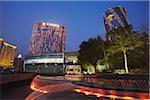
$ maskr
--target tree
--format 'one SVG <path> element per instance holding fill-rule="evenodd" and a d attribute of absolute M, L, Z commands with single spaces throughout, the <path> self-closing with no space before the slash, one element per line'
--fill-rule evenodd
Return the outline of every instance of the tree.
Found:
<path fill-rule="evenodd" d="M 111 55 L 115 54 L 119 52 L 122 52 L 124 57 L 124 61 L 126 73 L 128 73 L 129 72 L 128 67 L 127 56 L 127 52 L 130 50 L 134 50 L 136 48 L 141 46 L 143 42 L 141 41 L 140 36 L 137 32 L 134 32 L 132 26 L 127 26 L 117 29 L 114 30 L 108 33 L 109 34 L 111 35 L 111 43 L 108 49 L 107 50 Z"/>
<path fill-rule="evenodd" d="M 149 28 L 150 30 L 149 24 L 142 24 L 140 27 L 141 32 L 145 33 L 149 33 Z"/>
<path fill-rule="evenodd" d="M 90 74 L 94 74 L 95 72 L 95 67 L 92 65 L 88 63 L 84 65 L 83 64 L 83 69 L 86 70 L 87 73 Z"/>
<path fill-rule="evenodd" d="M 123 65 L 123 57 L 119 55 L 122 55 L 122 52 L 118 52 L 118 53 L 111 55 L 108 56 L 108 60 L 110 69 L 115 69 L 118 68 L 116 69 L 120 68 L 119 69 L 123 67 L 124 63 Z"/>
<path fill-rule="evenodd" d="M 104 58 L 102 47 L 100 43 L 99 45 L 99 42 L 97 38 L 92 38 L 88 39 L 88 41 L 83 41 L 79 47 L 80 47 L 78 59 L 80 64 L 81 63 L 83 65 L 87 64 L 88 63 L 94 65 L 92 66 L 96 66 L 97 60 L 101 59 L 105 59 Z"/>
<path fill-rule="evenodd" d="M 97 38 L 99 43 L 99 47 L 102 49 L 104 57 L 104 59 L 99 59 L 97 62 L 98 66 L 100 64 L 102 64 L 100 65 L 104 67 L 105 66 L 105 69 L 110 69 L 110 68 L 112 65 L 112 63 L 109 55 L 107 51 L 106 50 L 110 43 L 111 42 L 107 40 L 103 41 L 103 40 L 99 35 Z M 104 65 L 104 66 L 103 66 L 103 65 Z"/>
<path fill-rule="evenodd" d="M 150 46 L 149 42 L 149 38 L 150 38 L 148 33 L 144 32 L 140 35 L 143 35 L 141 36 L 143 43 L 143 45 L 138 49 L 140 53 L 140 57 L 139 61 L 141 61 L 141 65 L 142 63 L 141 67 L 142 65 L 142 69 L 143 67 L 148 71 L 147 69 L 149 68 L 149 44 Z"/>
<path fill-rule="evenodd" d="M 138 56 L 136 60 L 138 61 L 136 62 L 140 62 L 139 65 L 141 68 L 142 69 L 146 69 L 146 71 L 149 67 L 149 34 L 144 32 L 140 34 L 141 40 L 143 41 L 143 45 L 142 46 L 137 48 L 135 51 L 138 55 Z"/>

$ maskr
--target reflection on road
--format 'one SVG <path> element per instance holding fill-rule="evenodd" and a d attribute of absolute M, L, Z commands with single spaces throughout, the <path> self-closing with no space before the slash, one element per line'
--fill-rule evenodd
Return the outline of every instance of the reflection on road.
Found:
<path fill-rule="evenodd" d="M 39 76 L 39 75 L 35 77 L 32 82 L 30 86 L 31 89 L 35 91 L 29 95 L 26 99 L 27 100 L 29 100 L 37 98 L 46 93 L 52 93 L 59 92 L 67 90 L 71 90 L 75 89 L 76 85 L 73 84 L 68 82 L 64 81 L 64 78 L 63 77 L 59 77 L 59 75 L 57 78 L 53 77 L 49 77 Z"/>
<path fill-rule="evenodd" d="M 144 100 L 142 99 L 148 99 L 149 98 L 149 94 L 147 93 L 143 93 L 129 92 L 120 91 L 114 90 L 105 90 L 107 89 L 103 90 L 105 89 L 93 88 L 83 86 L 79 86 L 75 89 L 74 90 L 75 92 L 80 93 L 84 93 L 86 95 L 92 95 L 98 97 L 104 97 L 113 99 L 117 99 L 132 100 L 142 100 L 140 99 Z"/>
<path fill-rule="evenodd" d="M 132 92 L 128 92 L 115 90 L 111 90 L 105 89 L 95 88 L 84 86 L 76 85 L 72 83 L 69 81 L 65 80 L 65 78 L 61 76 L 55 77 L 51 77 L 39 76 L 39 75 L 35 77 L 32 82 L 30 86 L 31 89 L 35 91 L 31 93 L 26 99 L 27 100 L 36 99 L 45 94 L 58 93 L 64 91 L 74 91 L 76 93 L 80 94 L 84 94 L 88 96 L 96 96 L 98 98 L 102 98 L 100 97 L 107 98 L 116 99 L 133 100 L 144 99 L 148 99 L 149 97 L 149 93 Z"/>

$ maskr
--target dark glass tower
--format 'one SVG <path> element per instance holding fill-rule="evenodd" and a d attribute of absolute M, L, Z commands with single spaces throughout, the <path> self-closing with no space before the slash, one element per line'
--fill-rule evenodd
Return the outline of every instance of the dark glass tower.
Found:
<path fill-rule="evenodd" d="M 124 7 L 119 6 L 112 8 L 110 8 L 103 14 L 104 18 L 104 22 L 105 32 L 107 36 L 107 33 L 113 30 L 114 29 L 115 29 L 126 26 L 127 24 L 128 26 L 128 20 L 126 11 Z"/>

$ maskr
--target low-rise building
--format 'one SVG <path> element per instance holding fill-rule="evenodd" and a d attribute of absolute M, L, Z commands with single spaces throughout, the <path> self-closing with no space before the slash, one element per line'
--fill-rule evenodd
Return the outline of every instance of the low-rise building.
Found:
<path fill-rule="evenodd" d="M 74 64 L 78 62 L 78 58 L 79 52 L 75 51 L 71 51 L 63 53 L 65 54 L 65 63 L 73 63 Z"/>
<path fill-rule="evenodd" d="M 79 53 L 76 51 L 70 51 L 68 52 L 63 53 L 65 54 L 65 65 L 64 63 L 65 66 L 64 73 L 69 74 L 81 74 L 82 72 L 81 73 L 82 69 L 80 64 L 78 64 L 78 57 Z"/>

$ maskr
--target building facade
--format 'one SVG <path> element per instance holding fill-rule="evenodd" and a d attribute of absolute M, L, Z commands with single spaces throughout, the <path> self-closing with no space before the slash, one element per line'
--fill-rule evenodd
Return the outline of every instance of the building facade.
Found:
<path fill-rule="evenodd" d="M 65 73 L 68 74 L 81 74 L 82 72 L 82 70 L 81 65 L 67 65 L 65 68 Z"/>
<path fill-rule="evenodd" d="M 14 60 L 14 65 L 18 73 L 19 72 L 23 72 L 23 65 L 24 61 L 21 54 L 18 54 L 17 58 L 16 56 Z"/>
<path fill-rule="evenodd" d="M 65 59 L 65 63 L 64 64 L 65 66 L 64 73 L 69 74 L 81 74 L 82 73 L 82 69 L 80 63 L 79 65 L 78 60 L 79 52 L 77 51 L 69 51 L 64 53 Z"/>
<path fill-rule="evenodd" d="M 29 55 L 40 55 L 52 53 L 60 53 L 64 52 L 65 48 L 66 34 L 66 28 L 63 26 L 57 24 L 51 23 L 39 22 L 35 22 L 34 25 L 31 38 L 31 42 L 29 48 Z"/>
<path fill-rule="evenodd" d="M 116 6 L 118 7 L 110 8 L 104 13 L 103 12 L 104 20 L 104 25 L 106 36 L 107 38 L 111 38 L 111 34 L 110 36 L 107 36 L 107 33 L 115 29 L 117 29 L 121 27 L 123 27 L 129 24 L 128 22 L 127 13 L 125 8 L 121 6 Z"/>
<path fill-rule="evenodd" d="M 24 71 L 28 72 L 45 73 L 54 74 L 52 73 L 59 74 L 63 73 L 64 54 L 66 38 L 66 28 L 63 26 L 57 24 L 51 23 L 39 22 L 35 22 L 33 28 L 31 39 L 31 42 L 29 46 L 29 53 L 27 57 L 25 57 L 24 66 L 23 64 Z"/>
<path fill-rule="evenodd" d="M 12 45 L 11 45 L 7 43 L 1 38 L 0 39 L 0 67 L 9 68 L 13 66 L 14 58 L 15 60 L 16 50 L 16 46 Z"/>
<path fill-rule="evenodd" d="M 65 58 L 65 62 L 66 64 L 69 63 L 76 64 L 78 62 L 78 58 L 79 52 L 75 51 L 68 51 L 70 52 L 65 52 L 64 54 Z"/>

